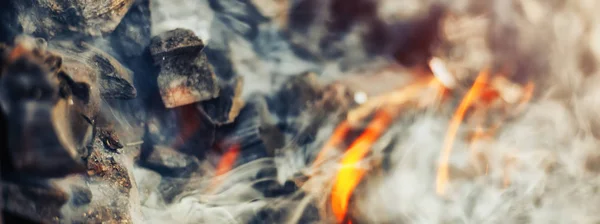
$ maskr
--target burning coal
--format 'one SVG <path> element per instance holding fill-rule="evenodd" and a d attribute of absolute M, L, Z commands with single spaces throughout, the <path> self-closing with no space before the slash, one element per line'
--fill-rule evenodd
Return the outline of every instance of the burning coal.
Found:
<path fill-rule="evenodd" d="M 1 222 L 83 223 L 497 223 L 599 222 L 600 218 L 595 214 L 600 154 L 597 150 L 600 122 L 596 115 L 600 109 L 598 66 L 600 54 L 600 26 L 596 25 L 599 3 L 590 0 L 562 1 L 519 0 L 515 1 L 311 0 L 101 0 L 90 2 L 79 0 L 17 0 L 1 3 L 0 48 L 0 106 Z"/>

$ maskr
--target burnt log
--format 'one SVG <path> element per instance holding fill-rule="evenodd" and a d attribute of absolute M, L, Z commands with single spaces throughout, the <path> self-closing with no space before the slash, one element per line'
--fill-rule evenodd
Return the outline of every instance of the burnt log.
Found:
<path fill-rule="evenodd" d="M 203 42 L 190 30 L 184 29 L 175 29 L 164 33 L 151 39 L 150 51 L 154 59 L 154 62 L 160 66 L 160 72 L 157 79 L 159 89 L 164 105 L 168 108 L 176 107 L 194 103 L 214 98 L 218 96 L 219 90 L 216 77 L 208 61 L 206 56 L 202 50 L 204 46 Z"/>
<path fill-rule="evenodd" d="M 14 7 L 17 13 L 18 23 L 22 28 L 24 33 L 49 38 L 64 35 L 76 35 L 97 37 L 110 33 L 115 29 L 132 5 L 135 0 L 97 0 L 93 1 L 83 0 L 24 0 L 20 1 L 13 1 Z"/>

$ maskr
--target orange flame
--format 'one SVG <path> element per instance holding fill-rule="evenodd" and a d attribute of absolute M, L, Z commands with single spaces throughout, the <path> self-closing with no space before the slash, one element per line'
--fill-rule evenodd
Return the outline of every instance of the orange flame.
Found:
<path fill-rule="evenodd" d="M 240 149 L 239 144 L 234 144 L 229 148 L 221 158 L 216 168 L 215 175 L 215 176 L 208 188 L 208 192 L 213 192 L 220 184 L 222 179 L 218 178 L 220 176 L 227 173 L 228 172 L 232 169 L 239 155 L 240 151 Z"/>
<path fill-rule="evenodd" d="M 342 223 L 346 215 L 349 198 L 353 190 L 358 184 L 364 175 L 365 174 L 365 170 L 357 168 L 356 165 L 369 151 L 371 145 L 375 142 L 388 126 L 392 119 L 390 115 L 384 112 L 379 112 L 366 128 L 366 129 L 349 148 L 341 161 L 342 167 L 339 172 L 334 185 L 331 197 L 331 202 L 333 211 L 339 223 Z"/>
<path fill-rule="evenodd" d="M 469 90 L 452 117 L 450 124 L 445 137 L 443 150 L 440 159 L 440 164 L 437 171 L 436 186 L 436 192 L 441 195 L 445 195 L 445 187 L 449 179 L 449 174 L 448 161 L 451 153 L 455 138 L 457 132 L 468 108 L 472 105 L 476 98 L 480 97 L 487 82 L 489 74 L 487 70 L 483 70 L 478 76 L 470 90 Z"/>
<path fill-rule="evenodd" d="M 239 144 L 235 144 L 229 148 L 225 153 L 219 162 L 216 169 L 216 174 L 214 174 L 218 176 L 226 173 L 232 169 L 235 162 L 239 154 Z"/>

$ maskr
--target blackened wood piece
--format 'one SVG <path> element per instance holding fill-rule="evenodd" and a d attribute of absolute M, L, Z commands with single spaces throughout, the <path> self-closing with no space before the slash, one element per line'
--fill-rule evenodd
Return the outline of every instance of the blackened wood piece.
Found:
<path fill-rule="evenodd" d="M 240 160 L 235 163 L 239 164 L 243 164 L 262 157 L 269 157 L 274 155 L 274 150 L 283 146 L 284 137 L 277 128 L 273 117 L 268 110 L 264 96 L 256 94 L 248 98 L 249 102 L 244 106 L 239 115 L 233 123 L 225 125 L 218 129 L 218 135 L 216 141 L 225 146 L 231 146 L 235 145 L 239 146 L 241 155 Z"/>
<path fill-rule="evenodd" d="M 120 55 L 126 58 L 136 57 L 141 55 L 146 47 L 150 44 L 151 36 L 151 23 L 150 4 L 150 0 L 135 0 L 134 4 L 122 20 L 110 37 L 112 48 Z"/>
<path fill-rule="evenodd" d="M 206 56 L 202 50 L 204 46 L 202 42 L 192 31 L 184 29 L 175 29 L 164 33 L 153 38 L 150 46 L 150 50 L 156 64 L 160 65 L 160 72 L 157 79 L 159 89 L 164 105 L 168 108 L 176 107 L 194 103 L 214 98 L 218 96 L 219 90 L 216 77 L 208 61 Z"/>
<path fill-rule="evenodd" d="M 136 97 L 137 92 L 133 84 L 133 74 L 129 69 L 125 67 L 114 58 L 103 51 L 84 42 L 75 43 L 66 41 L 61 41 L 57 42 L 50 42 L 50 50 L 63 57 L 63 65 L 65 73 L 73 80 L 89 82 L 88 84 L 93 87 L 97 86 L 103 97 L 111 99 L 131 99 Z"/>
<path fill-rule="evenodd" d="M 191 30 L 180 28 L 172 30 L 163 33 L 151 39 L 150 51 L 153 56 L 155 61 L 159 64 L 163 61 L 163 56 L 187 55 L 194 56 L 198 53 L 204 48 L 204 44 L 202 40 L 195 35 Z"/>
<path fill-rule="evenodd" d="M 14 2 L 17 13 L 18 22 L 22 27 L 25 33 L 49 38 L 62 35 L 79 34 L 83 36 L 101 36 L 112 32 L 117 26 L 132 5 L 135 0 L 29 0 L 19 0 Z"/>
<path fill-rule="evenodd" d="M 240 112 L 240 111 L 244 105 L 244 101 L 241 97 L 243 86 L 243 78 L 240 76 L 234 78 L 232 82 L 222 84 L 220 90 L 219 96 L 217 98 L 201 102 L 199 105 L 201 111 L 210 119 L 212 123 L 216 125 L 220 125 L 227 124 L 233 122 Z"/>
<path fill-rule="evenodd" d="M 141 161 L 143 165 L 152 169 L 158 172 L 164 176 L 175 177 L 183 177 L 187 176 L 191 172 L 197 170 L 200 166 L 200 162 L 196 157 L 182 153 L 172 148 L 165 146 L 155 145 L 152 149 L 148 156 L 142 161 Z"/>

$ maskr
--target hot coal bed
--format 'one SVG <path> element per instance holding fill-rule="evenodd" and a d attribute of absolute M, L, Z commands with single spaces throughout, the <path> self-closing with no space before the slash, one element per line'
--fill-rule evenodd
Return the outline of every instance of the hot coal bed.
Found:
<path fill-rule="evenodd" d="M 597 24 L 599 4 L 592 0 L 568 1 L 366 0 L 8 0 L 0 2 L 0 223 L 550 223 L 597 223 L 600 219 L 594 210 L 600 205 L 598 134 L 599 91 L 600 28 Z"/>

